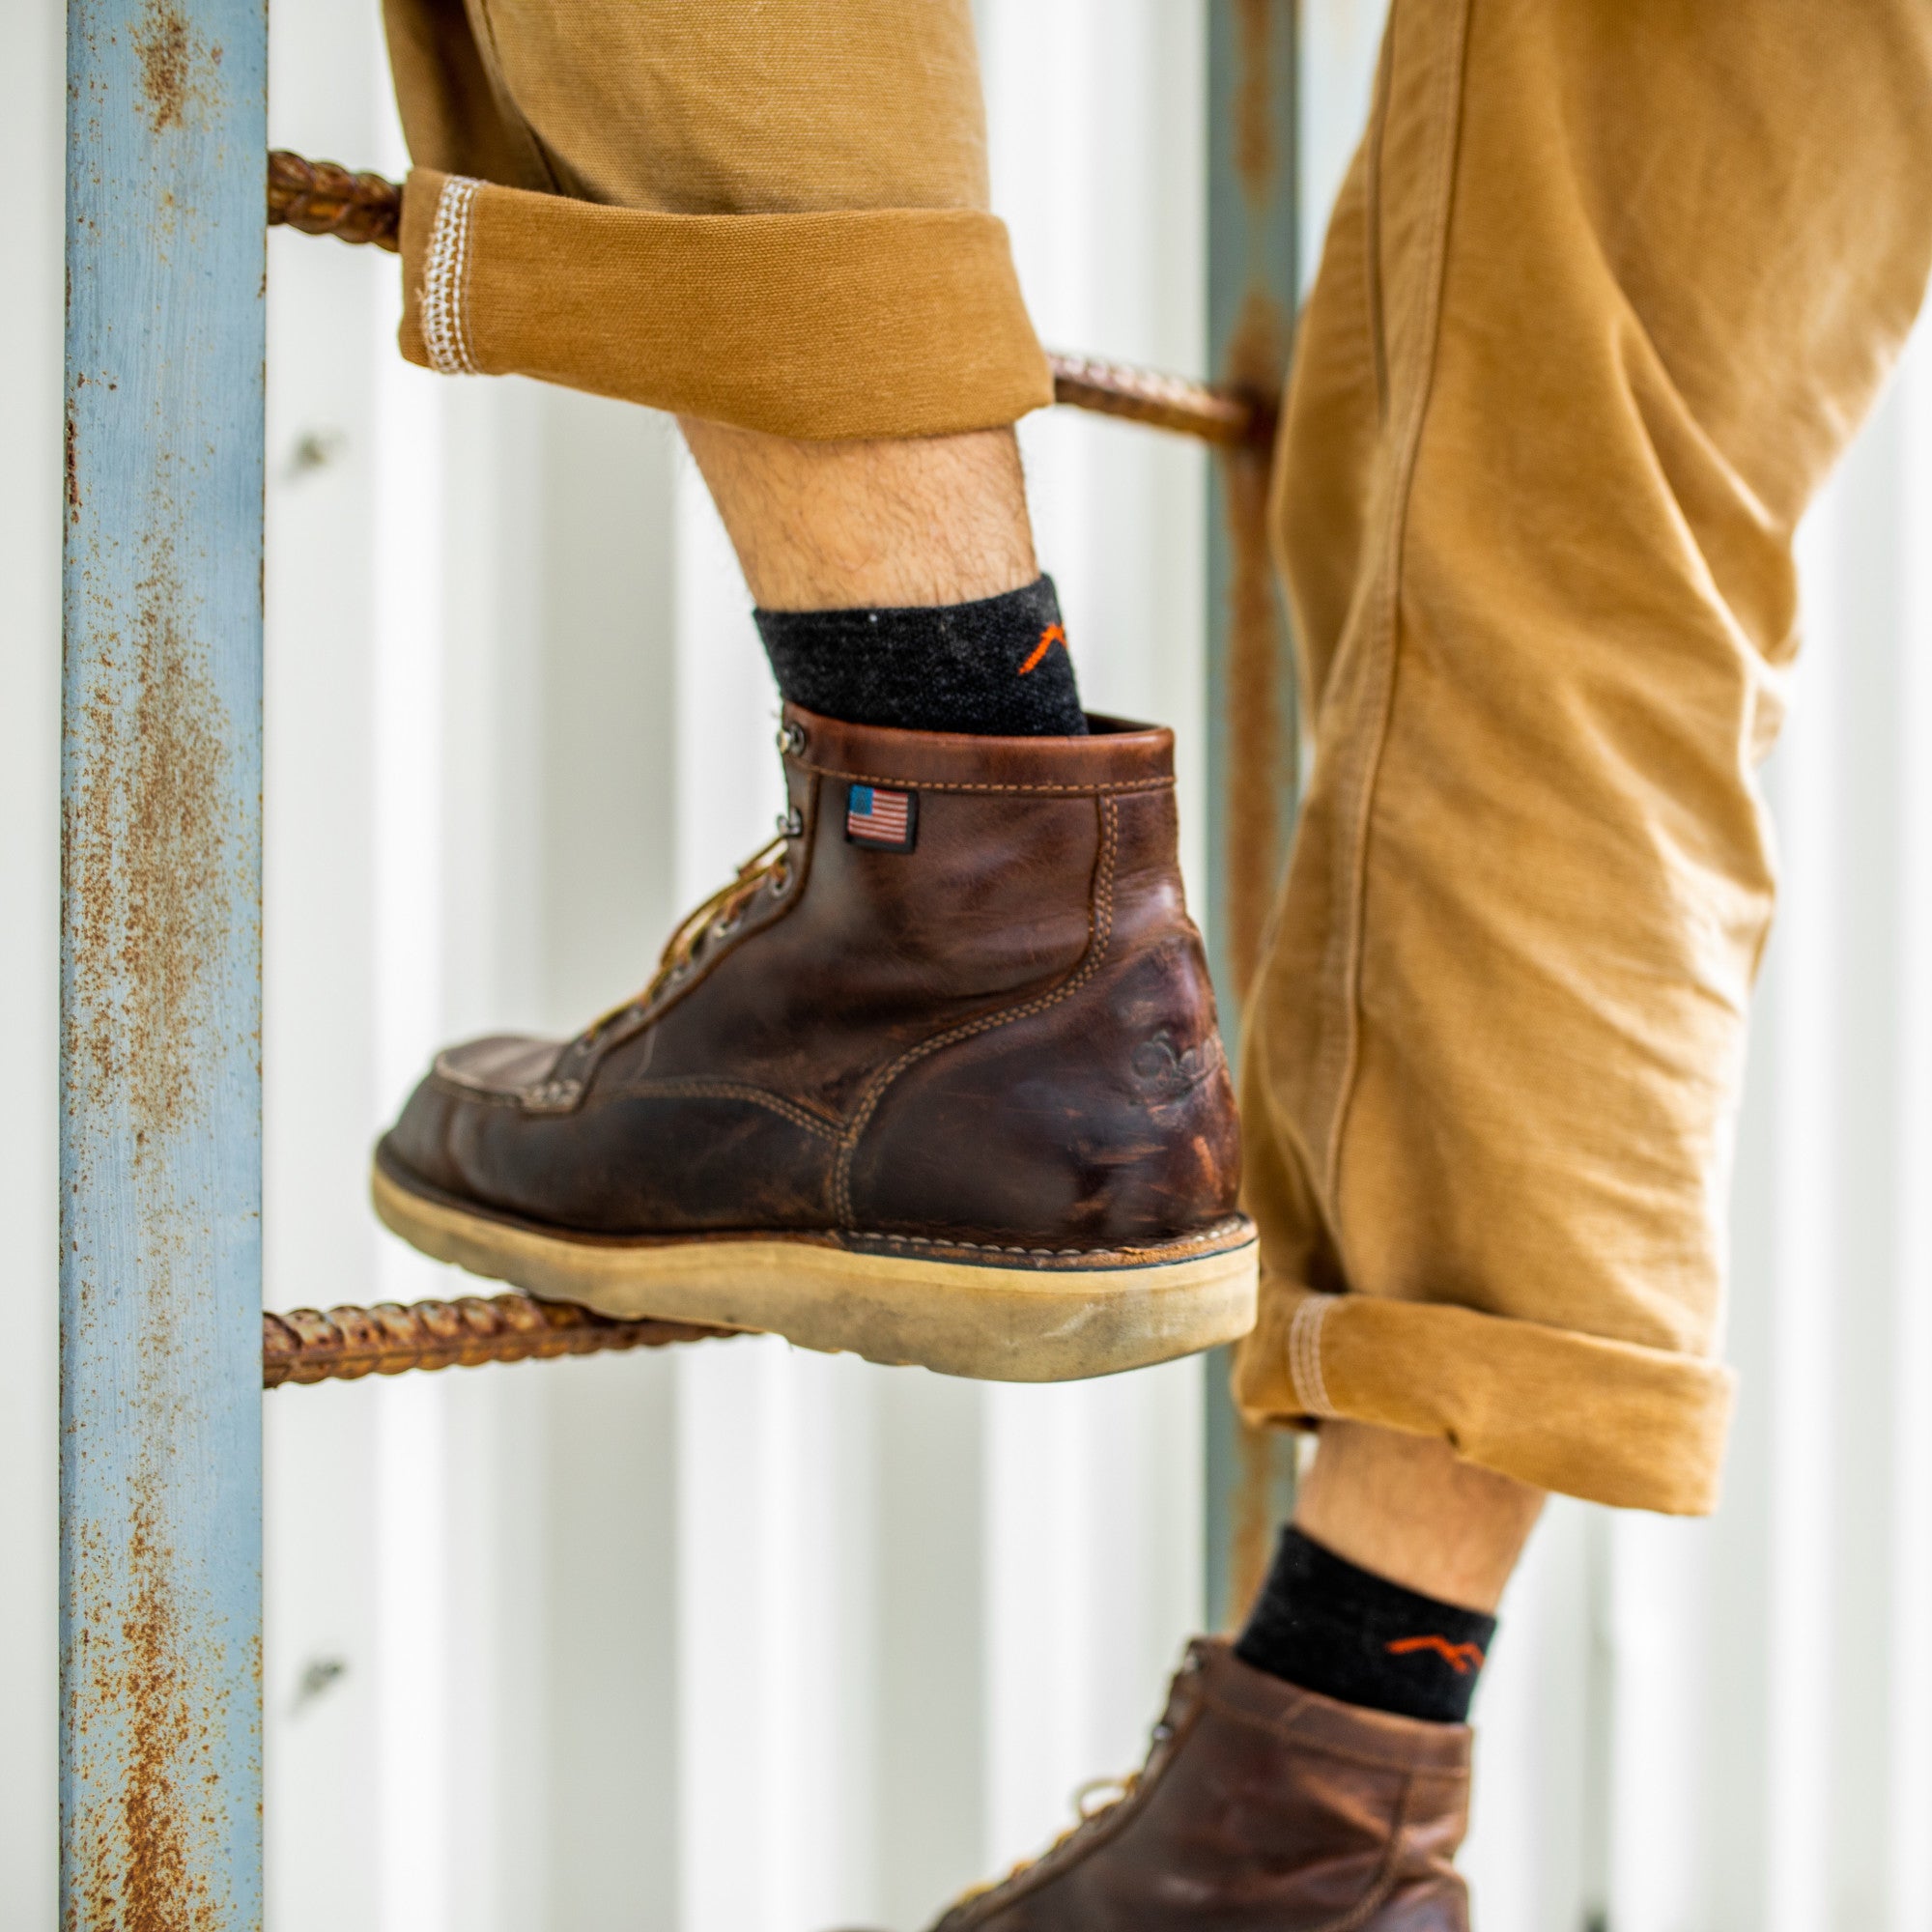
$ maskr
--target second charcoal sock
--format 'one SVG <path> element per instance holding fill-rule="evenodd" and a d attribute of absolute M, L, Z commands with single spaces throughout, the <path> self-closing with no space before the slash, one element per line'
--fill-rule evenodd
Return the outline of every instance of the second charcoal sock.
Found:
<path fill-rule="evenodd" d="M 1495 1618 L 1429 1598 L 1348 1562 L 1290 1526 L 1284 1530 L 1272 1569 L 1235 1649 L 1242 1661 L 1299 1687 L 1349 1703 L 1438 1722 L 1463 1722 L 1496 1626 Z"/>
<path fill-rule="evenodd" d="M 994 597 L 947 606 L 796 611 L 756 611 L 755 618 L 781 692 L 787 700 L 830 718 L 867 725 L 984 735 L 1085 735 L 1087 731 L 1052 580 L 1044 575 L 1028 586 Z"/>

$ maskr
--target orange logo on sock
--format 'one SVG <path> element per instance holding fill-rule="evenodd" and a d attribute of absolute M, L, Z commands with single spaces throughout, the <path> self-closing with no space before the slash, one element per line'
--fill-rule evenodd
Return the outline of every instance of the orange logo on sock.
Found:
<path fill-rule="evenodd" d="M 1042 661 L 1054 643 L 1065 646 L 1065 635 L 1062 624 L 1052 623 L 1043 630 L 1036 646 L 1019 668 L 1017 675 L 1024 676 L 1034 670 Z"/>
<path fill-rule="evenodd" d="M 1461 1676 L 1482 1666 L 1486 1660 L 1483 1651 L 1473 1642 L 1454 1644 L 1440 1634 L 1393 1640 L 1385 1646 L 1389 1655 L 1400 1656 L 1424 1651 L 1432 1651 L 1439 1655 Z"/>

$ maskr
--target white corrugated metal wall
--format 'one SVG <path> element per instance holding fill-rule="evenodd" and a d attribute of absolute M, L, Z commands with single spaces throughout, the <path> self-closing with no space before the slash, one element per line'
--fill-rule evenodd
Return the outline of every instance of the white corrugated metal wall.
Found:
<path fill-rule="evenodd" d="M 947 1893 L 1055 1831 L 1075 1783 L 1134 1758 L 1178 1644 L 1199 1619 L 1201 1375 L 1193 1364 L 1078 1389 L 983 1389 L 749 1343 L 546 1369 L 315 1390 L 270 1402 L 270 1880 L 276 1926 L 772 1928 L 923 1921 Z M 671 920 L 765 837 L 779 803 L 772 695 L 734 562 L 668 425 L 639 412 L 518 384 L 449 384 L 394 362 L 394 264 L 278 235 L 271 266 L 270 1295 L 279 1303 L 437 1292 L 441 1275 L 375 1234 L 360 1200 L 366 1136 L 441 1037 L 504 1024 L 570 1028 L 641 980 Z M 983 21 L 999 161 L 1031 298 L 1051 338 L 1177 368 L 1201 363 L 1201 13 L 1148 0 L 1131 9 L 990 7 Z M 1201 454 L 1111 423 L 1044 421 L 1026 430 L 1042 530 L 1095 701 L 1200 729 Z M 374 40 L 346 41 L 336 10 L 285 0 L 275 15 L 275 140 L 398 166 Z"/>
<path fill-rule="evenodd" d="M 270 1399 L 270 1843 L 275 1929 L 796 1931 L 841 1921 L 918 1926 L 946 1891 L 1050 1834 L 1079 1780 L 1133 1762 L 1175 1648 L 1198 1617 L 1200 1377 L 1188 1365 L 1071 1390 L 983 1389 L 752 1345 L 281 1393 Z M 1485 1932 L 1932 1932 L 1932 1663 L 1920 1626 L 1932 1570 L 1932 785 L 1914 753 L 1932 729 L 1932 364 L 1918 350 L 1804 537 L 1810 644 L 1770 785 L 1784 833 L 1786 903 L 1766 974 L 1739 1154 L 1733 1353 L 1747 1379 L 1726 1506 L 1708 1525 L 1554 1508 L 1519 1580 L 1483 1705 L 1483 1775 L 1470 1854 Z M 360 1204 L 366 1138 L 437 1038 L 500 1023 L 569 1027 L 644 974 L 669 918 L 760 838 L 774 805 L 767 689 L 728 554 L 665 427 L 640 413 L 516 384 L 440 384 L 394 360 L 392 262 L 283 235 L 272 245 L 269 1293 L 277 1304 L 430 1292 L 437 1275 L 377 1237 Z M 0 1187 L 14 1237 L 0 1287 L 9 1479 L 0 1493 L 0 1929 L 51 1926 L 52 1139 L 60 168 L 57 15 L 6 0 L 5 178 L 43 185 L 17 204 L 1 401 L 0 1004 L 27 1039 L 22 1105 L 0 1122 Z M 1180 368 L 1200 366 L 1201 11 L 1195 0 L 990 0 L 981 8 L 1000 200 L 1048 339 Z M 1061 580 L 1089 693 L 1199 733 L 1200 459 L 1138 431 L 1058 417 L 1026 430 L 1044 556 Z M 274 138 L 309 152 L 399 165 L 372 18 L 276 0 Z M 1306 0 L 1303 101 L 1310 209 L 1322 202 L 1360 117 L 1378 9 Z"/>

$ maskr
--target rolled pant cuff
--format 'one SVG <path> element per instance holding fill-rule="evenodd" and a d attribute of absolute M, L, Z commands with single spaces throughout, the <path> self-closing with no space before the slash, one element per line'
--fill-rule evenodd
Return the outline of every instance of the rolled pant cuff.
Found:
<path fill-rule="evenodd" d="M 651 407 L 808 440 L 935 436 L 1003 425 L 1052 400 L 1051 375 L 1021 298 L 1004 223 L 976 210 L 892 210 L 770 214 L 687 215 L 613 208 L 417 168 L 408 177 L 401 226 L 406 301 L 399 341 L 406 358 L 447 374 L 517 373 Z"/>
<path fill-rule="evenodd" d="M 1451 1306 L 1352 1294 L 1321 1294 L 1275 1280 L 1264 1285 L 1261 1321 L 1237 1350 L 1234 1392 L 1242 1413 L 1252 1424 L 1291 1424 L 1333 1416 L 1447 1439 L 1467 1460 L 1545 1489 L 1613 1506 L 1682 1515 L 1708 1515 L 1717 1504 L 1735 1378 L 1719 1364 L 1676 1352 Z"/>

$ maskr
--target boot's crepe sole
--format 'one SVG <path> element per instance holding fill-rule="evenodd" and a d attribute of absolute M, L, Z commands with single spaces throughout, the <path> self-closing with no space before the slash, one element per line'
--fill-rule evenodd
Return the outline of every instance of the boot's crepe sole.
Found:
<path fill-rule="evenodd" d="M 1254 1324 L 1259 1248 L 1254 1224 L 1239 1215 L 1186 1238 L 1143 1248 L 1069 1253 L 1005 1252 L 882 1236 L 787 1233 L 641 1237 L 575 1234 L 491 1213 L 432 1189 L 379 1150 L 371 1176 L 374 1206 L 384 1225 L 422 1253 L 549 1299 L 573 1302 L 616 1320 L 657 1319 L 780 1334 L 798 1346 L 986 1380 L 1051 1381 L 1091 1378 L 1167 1360 L 1238 1339 Z"/>

